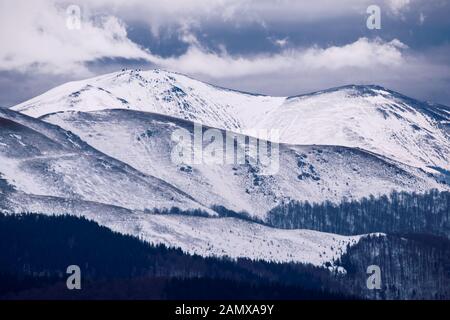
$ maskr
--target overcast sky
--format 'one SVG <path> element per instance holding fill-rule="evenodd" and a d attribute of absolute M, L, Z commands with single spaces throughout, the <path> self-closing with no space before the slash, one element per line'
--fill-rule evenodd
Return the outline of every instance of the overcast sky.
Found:
<path fill-rule="evenodd" d="M 201 80 L 239 90 L 275 95 L 294 95 L 347 84 L 378 84 L 416 98 L 450 105 L 450 0 L 316 0 L 312 1 L 286 0 L 228 0 L 176 0 L 162 1 L 140 0 L 82 0 L 78 1 L 0 0 L 0 106 L 8 107 L 33 97 L 59 84 L 119 70 L 124 67 L 145 69 L 160 68 L 184 73 Z M 366 25 L 368 5 L 377 4 L 381 10 L 381 30 L 369 30 Z M 67 8 L 80 8 L 80 27 L 70 16 L 74 11 Z"/>

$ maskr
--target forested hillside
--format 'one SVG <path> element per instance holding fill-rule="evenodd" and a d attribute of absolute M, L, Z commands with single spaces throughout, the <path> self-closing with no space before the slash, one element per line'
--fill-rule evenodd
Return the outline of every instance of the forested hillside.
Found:
<path fill-rule="evenodd" d="M 344 201 L 338 204 L 326 202 L 320 204 L 294 201 L 282 204 L 269 212 L 266 223 L 276 227 L 292 229 L 302 228 L 347 235 L 361 234 L 374 232 L 395 233 L 401 232 L 426 233 L 450 238 L 450 192 L 434 190 L 422 194 L 401 192 L 393 192 L 388 196 L 363 198 L 359 200 Z"/>
<path fill-rule="evenodd" d="M 238 299 L 293 299 L 402 298 L 435 298 L 446 299 L 450 297 L 449 269 L 450 245 L 448 239 L 407 234 L 386 236 L 376 235 L 364 238 L 356 245 L 350 248 L 341 260 L 328 265 L 329 269 L 294 263 L 275 263 L 245 259 L 209 258 L 185 254 L 181 250 L 151 245 L 131 236 L 119 234 L 88 220 L 71 216 L 50 216 L 33 214 L 13 215 L 0 215 L 0 297 L 4 299 L 89 298 L 194 299 L 221 298 Z M 65 285 L 67 265 L 79 264 L 82 274 L 82 290 L 68 291 Z M 373 264 L 379 265 L 382 271 L 382 289 L 377 291 L 368 290 L 366 286 L 366 267 Z M 337 265 L 345 268 L 337 272 Z"/>

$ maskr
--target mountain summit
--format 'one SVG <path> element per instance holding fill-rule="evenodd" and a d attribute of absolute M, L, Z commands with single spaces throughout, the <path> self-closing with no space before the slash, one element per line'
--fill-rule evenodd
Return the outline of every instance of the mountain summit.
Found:
<path fill-rule="evenodd" d="M 179 248 L 186 252 L 209 256 L 243 257 L 284 262 L 292 261 L 330 267 L 350 248 L 366 237 L 361 234 L 383 231 L 429 230 L 446 235 L 446 209 L 438 202 L 430 209 L 428 199 L 450 188 L 441 177 L 448 170 L 449 141 L 446 129 L 449 115 L 448 108 L 419 102 L 378 86 L 347 86 L 293 97 L 273 97 L 230 90 L 204 83 L 179 74 L 156 70 L 142 72 L 130 70 L 65 84 L 11 109 L 0 109 L 0 210 L 8 213 L 35 212 L 84 216 L 121 233 L 130 234 L 151 242 Z M 173 132 L 184 130 L 187 141 L 195 135 L 194 122 L 214 128 L 222 137 L 228 134 L 241 137 L 255 129 L 279 129 L 281 142 L 277 149 L 279 169 L 274 175 L 264 175 L 261 164 L 253 162 L 209 164 L 204 162 L 190 164 L 173 162 L 171 156 L 178 142 L 173 139 Z M 403 199 L 410 198 L 413 207 L 419 195 L 424 205 L 399 221 L 405 211 L 385 210 L 381 208 L 406 204 Z M 236 142 L 236 148 L 245 149 L 247 136 Z M 280 226 L 307 228 L 316 230 L 282 230 Z M 202 147 L 209 146 L 210 140 L 201 139 Z M 317 232 L 345 232 L 342 236 Z M 394 191 L 404 193 L 392 193 L 392 203 L 386 195 Z"/>
<path fill-rule="evenodd" d="M 12 108 L 17 111 L 35 117 L 63 111 L 96 111 L 108 109 L 127 109 L 162 114 L 197 122 L 212 127 L 249 134 L 256 129 L 277 129 L 280 133 L 280 142 L 291 144 L 339 145 L 364 149 L 431 172 L 434 168 L 450 170 L 450 144 L 448 126 L 450 122 L 450 107 L 421 102 L 376 85 L 351 85 L 290 97 L 276 97 L 252 94 L 226 89 L 201 82 L 180 74 L 161 70 L 140 71 L 136 70 L 125 70 L 85 80 L 67 83 Z"/>

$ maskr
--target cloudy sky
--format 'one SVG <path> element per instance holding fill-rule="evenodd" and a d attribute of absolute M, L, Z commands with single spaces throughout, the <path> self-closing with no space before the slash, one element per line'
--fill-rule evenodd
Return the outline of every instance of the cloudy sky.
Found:
<path fill-rule="evenodd" d="M 316 0 L 312 1 L 286 0 L 171 0 L 163 1 L 141 0 L 86 0 L 58 1 L 0 0 L 0 106 L 6 107 L 14 105 L 70 80 L 82 79 L 124 68 L 160 68 L 180 72 L 211 83 L 240 90 L 275 95 L 293 95 L 352 83 L 361 84 L 378 84 L 416 98 L 450 105 L 450 0 Z M 374 4 L 381 8 L 381 30 L 367 28 L 367 8 Z"/>

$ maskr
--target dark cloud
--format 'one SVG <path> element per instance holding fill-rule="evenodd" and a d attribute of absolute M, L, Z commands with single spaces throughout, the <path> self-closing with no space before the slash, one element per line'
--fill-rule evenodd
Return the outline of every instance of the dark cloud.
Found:
<path fill-rule="evenodd" d="M 420 99 L 450 104 L 449 84 L 450 80 L 450 1 L 394 0 L 372 1 L 343 0 L 339 2 L 326 0 L 308 1 L 244 1 L 233 0 L 225 3 L 209 1 L 204 2 L 175 0 L 168 3 L 138 0 L 127 2 L 101 0 L 93 2 L 77 0 L 82 6 L 88 27 L 82 37 L 76 37 L 73 33 L 62 43 L 45 51 L 32 49 L 40 42 L 33 39 L 13 47 L 15 37 L 12 26 L 2 25 L 0 36 L 5 54 L 0 50 L 0 57 L 3 61 L 0 74 L 0 106 L 10 106 L 23 101 L 64 82 L 127 68 L 152 68 L 157 66 L 185 73 L 206 81 L 236 89 L 278 95 L 291 95 L 351 83 L 376 83 Z M 31 12 L 40 13 L 37 6 L 26 14 L 15 12 L 11 1 L 7 21 L 21 20 L 23 24 L 15 24 L 15 28 L 22 38 L 26 39 L 26 30 L 36 28 Z M 366 29 L 367 4 L 378 3 L 382 9 L 382 30 Z M 56 34 L 55 39 L 65 39 L 65 32 L 50 32 L 59 25 L 48 12 L 56 15 L 57 10 L 46 10 L 42 24 L 47 40 Z M 372 49 L 388 54 L 379 59 L 371 53 Z M 389 47 L 393 39 L 406 48 Z M 101 25 L 95 23 L 102 16 L 111 18 Z M 367 39 L 368 46 L 356 46 L 362 39 Z M 363 56 L 374 57 L 373 65 Z M 345 60 L 356 61 L 356 65 L 346 64 Z M 271 64 L 280 68 L 268 68 L 265 64 Z M 41 46 L 55 44 L 53 40 Z M 305 60 L 312 66 L 302 66 Z M 31 5 L 22 3 L 21 9 Z M 39 37 L 34 32 L 29 37 Z M 392 67 L 389 61 L 392 53 Z M 283 63 L 283 56 L 289 63 Z M 60 23 L 65 21 L 58 17 Z"/>

